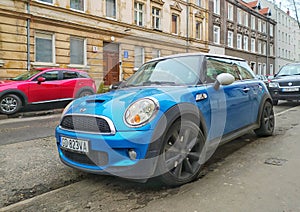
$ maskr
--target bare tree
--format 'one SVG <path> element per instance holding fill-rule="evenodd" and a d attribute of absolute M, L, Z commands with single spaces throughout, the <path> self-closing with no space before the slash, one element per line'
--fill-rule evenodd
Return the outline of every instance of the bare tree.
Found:
<path fill-rule="evenodd" d="M 299 15 L 300 11 L 300 0 L 287 0 L 295 13 L 296 20 L 298 24 L 299 30 L 300 28 L 300 22 L 299 17 L 300 13 Z"/>

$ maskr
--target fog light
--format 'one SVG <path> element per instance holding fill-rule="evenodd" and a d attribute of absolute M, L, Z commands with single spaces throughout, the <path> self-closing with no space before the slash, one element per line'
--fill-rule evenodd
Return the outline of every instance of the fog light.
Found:
<path fill-rule="evenodd" d="M 129 156 L 131 160 L 135 160 L 137 156 L 137 154 L 133 149 L 129 149 L 128 152 Z"/>

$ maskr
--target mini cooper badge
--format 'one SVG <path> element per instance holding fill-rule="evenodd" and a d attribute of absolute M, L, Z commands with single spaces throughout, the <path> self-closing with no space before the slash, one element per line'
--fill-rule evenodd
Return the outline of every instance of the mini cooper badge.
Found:
<path fill-rule="evenodd" d="M 289 82 L 288 85 L 291 86 L 292 86 L 292 82 Z"/>

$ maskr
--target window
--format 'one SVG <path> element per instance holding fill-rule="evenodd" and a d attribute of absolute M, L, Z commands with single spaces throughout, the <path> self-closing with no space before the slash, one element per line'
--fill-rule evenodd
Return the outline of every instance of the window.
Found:
<path fill-rule="evenodd" d="M 242 49 L 242 35 L 241 34 L 237 34 L 237 49 Z"/>
<path fill-rule="evenodd" d="M 274 75 L 274 71 L 273 64 L 270 64 L 270 73 L 268 74 L 273 75 Z"/>
<path fill-rule="evenodd" d="M 262 75 L 262 68 L 261 63 L 258 63 L 258 74 L 261 75 Z"/>
<path fill-rule="evenodd" d="M 270 30 L 269 34 L 272 38 L 273 36 L 273 34 L 274 28 L 272 24 L 270 24 L 270 29 L 268 30 Z"/>
<path fill-rule="evenodd" d="M 84 0 L 70 0 L 70 6 L 71 8 L 76 10 L 83 11 L 85 10 L 84 5 Z"/>
<path fill-rule="evenodd" d="M 280 37 L 281 33 L 279 29 L 278 31 L 278 36 L 279 34 L 278 38 L 279 42 L 281 39 L 281 35 Z"/>
<path fill-rule="evenodd" d="M 178 34 L 178 30 L 179 20 L 177 19 L 179 19 L 178 15 L 174 14 L 172 14 L 172 29 L 171 30 L 173 31 L 170 31 L 174 34 Z"/>
<path fill-rule="evenodd" d="M 237 9 L 237 20 L 238 24 L 242 24 L 242 10 L 241 9 Z"/>
<path fill-rule="evenodd" d="M 246 51 L 248 51 L 248 36 L 244 36 L 243 49 Z"/>
<path fill-rule="evenodd" d="M 70 40 L 70 64 L 86 65 L 86 54 L 85 39 L 81 38 L 71 37 Z"/>
<path fill-rule="evenodd" d="M 46 79 L 46 81 L 49 81 L 58 80 L 59 73 L 57 72 L 59 71 L 48 71 L 50 72 L 45 72 L 45 73 L 39 76 L 40 77 L 42 77 Z"/>
<path fill-rule="evenodd" d="M 281 48 L 279 48 L 278 55 L 279 59 L 281 56 Z"/>
<path fill-rule="evenodd" d="M 232 31 L 228 31 L 228 44 L 227 42 L 228 47 L 234 48 L 233 47 L 233 32 Z"/>
<path fill-rule="evenodd" d="M 270 44 L 270 56 L 274 56 L 274 48 L 273 44 Z"/>
<path fill-rule="evenodd" d="M 261 32 L 262 27 L 261 23 L 261 19 L 258 19 L 258 31 Z"/>
<path fill-rule="evenodd" d="M 55 53 L 54 48 L 55 50 L 54 38 L 53 34 L 41 33 L 36 33 L 35 38 L 35 60 L 36 62 L 55 63 Z"/>
<path fill-rule="evenodd" d="M 258 41 L 258 53 L 261 54 L 262 52 L 262 43 L 259 39 Z"/>
<path fill-rule="evenodd" d="M 214 0 L 214 13 L 216 14 L 220 14 L 220 0 Z"/>
<path fill-rule="evenodd" d="M 106 0 L 106 15 L 107 17 L 116 18 L 116 0 Z"/>
<path fill-rule="evenodd" d="M 262 42 L 262 54 L 265 55 L 266 55 L 266 42 Z"/>
<path fill-rule="evenodd" d="M 160 9 L 153 7 L 152 8 L 152 28 L 156 29 L 160 29 L 160 18 L 161 20 L 160 15 Z"/>
<path fill-rule="evenodd" d="M 79 78 L 78 77 L 77 72 L 65 71 L 63 73 L 63 78 L 64 80 L 69 79 Z"/>
<path fill-rule="evenodd" d="M 202 22 L 198 22 L 197 20 L 196 25 L 196 39 L 198 39 L 202 40 Z"/>
<path fill-rule="evenodd" d="M 267 64 L 263 63 L 262 68 L 262 73 L 260 74 L 265 75 L 266 75 L 266 65 Z"/>
<path fill-rule="evenodd" d="M 251 29 L 255 30 L 256 29 L 256 25 L 255 18 L 256 20 L 255 16 L 252 15 L 251 18 Z"/>
<path fill-rule="evenodd" d="M 228 17 L 227 15 L 228 20 L 234 21 L 233 20 L 233 5 L 229 3 L 228 4 Z"/>
<path fill-rule="evenodd" d="M 254 53 L 256 52 L 256 42 L 255 38 L 251 38 L 251 52 Z"/>
<path fill-rule="evenodd" d="M 244 25 L 245 26 L 249 27 L 248 26 L 248 14 L 249 13 L 245 12 L 243 13 Z"/>
<path fill-rule="evenodd" d="M 157 58 L 161 56 L 161 51 L 158 49 L 153 49 L 152 52 L 152 56 L 153 60 L 155 58 Z"/>
<path fill-rule="evenodd" d="M 53 4 L 53 0 L 39 0 L 37 1 L 49 3 Z"/>
<path fill-rule="evenodd" d="M 213 42 L 216 44 L 220 44 L 220 27 L 217 26 L 213 26 Z"/>
<path fill-rule="evenodd" d="M 262 32 L 265 33 L 266 33 L 266 22 L 264 21 L 262 21 Z"/>
<path fill-rule="evenodd" d="M 134 4 L 134 16 L 135 24 L 139 26 L 143 26 L 143 9 L 144 5 L 142 3 L 136 2 Z"/>
<path fill-rule="evenodd" d="M 135 56 L 134 60 L 135 58 L 134 63 L 134 69 L 138 69 L 144 62 L 144 49 L 145 48 L 141 47 L 136 46 L 134 52 L 134 58 Z"/>
<path fill-rule="evenodd" d="M 200 7 L 201 7 L 201 0 L 196 0 L 196 5 Z"/>

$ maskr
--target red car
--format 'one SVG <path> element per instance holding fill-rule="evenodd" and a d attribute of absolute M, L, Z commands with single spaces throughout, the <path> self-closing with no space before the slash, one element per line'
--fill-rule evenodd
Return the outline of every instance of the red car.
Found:
<path fill-rule="evenodd" d="M 18 112 L 23 107 L 29 104 L 34 104 L 51 102 L 69 100 L 80 97 L 93 94 L 96 92 L 96 86 L 94 80 L 90 78 L 86 72 L 74 69 L 48 68 L 42 68 L 26 72 L 14 78 L 8 80 L 0 81 L 0 113 L 7 114 L 12 114 Z"/>

